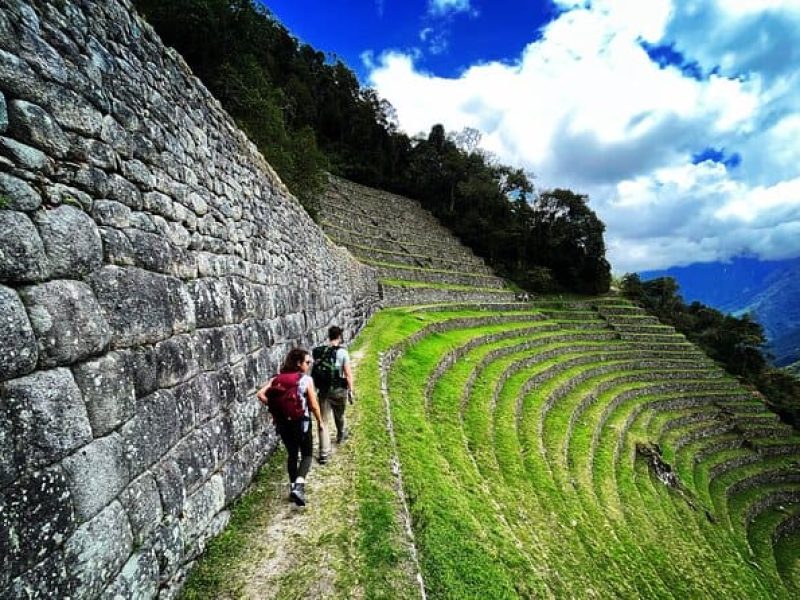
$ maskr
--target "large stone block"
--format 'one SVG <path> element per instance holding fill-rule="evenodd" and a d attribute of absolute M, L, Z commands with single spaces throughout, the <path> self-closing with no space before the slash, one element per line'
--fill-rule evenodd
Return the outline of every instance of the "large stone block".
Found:
<path fill-rule="evenodd" d="M 240 326 L 233 325 L 223 327 L 224 338 L 223 339 L 228 363 L 237 363 L 245 359 L 248 353 L 244 329 Z"/>
<path fill-rule="evenodd" d="M 46 100 L 42 102 L 52 114 L 55 121 L 65 129 L 72 130 L 89 137 L 97 137 L 100 133 L 103 115 L 88 101 L 72 90 L 61 88 L 55 93 L 49 94 Z"/>
<path fill-rule="evenodd" d="M 111 265 L 122 266 L 136 266 L 136 260 L 133 246 L 128 238 L 123 231 L 108 227 L 100 227 L 99 231 L 103 244 L 104 258 L 104 262 Z"/>
<path fill-rule="evenodd" d="M 6 156 L 16 165 L 24 169 L 48 174 L 52 173 L 53 167 L 52 161 L 44 152 L 10 138 L 0 137 L 0 155 Z"/>
<path fill-rule="evenodd" d="M 133 544 L 132 536 L 125 511 L 119 502 L 114 501 L 90 521 L 82 525 L 66 542 L 65 549 L 68 572 L 79 581 L 82 597 L 95 598 L 113 580 L 131 555 Z"/>
<path fill-rule="evenodd" d="M 184 548 L 186 544 L 181 520 L 169 514 L 159 527 L 156 535 L 159 558 L 159 569 L 160 573 L 159 580 L 161 587 L 158 599 L 172 597 L 176 597 L 179 588 L 172 590 L 176 595 L 165 595 L 164 585 L 171 581 L 182 570 L 185 560 Z"/>
<path fill-rule="evenodd" d="M 7 381 L 0 385 L 0 430 L 7 450 L 13 448 L 13 454 L 0 463 L 0 483 L 7 484 L 14 475 L 14 469 L 24 465 L 36 467 L 54 462 L 92 440 L 91 429 L 81 395 L 69 370 L 61 368 L 49 371 L 40 371 L 28 376 Z"/>
<path fill-rule="evenodd" d="M 102 266 L 103 254 L 101 238 L 95 222 L 83 211 L 69 205 L 63 205 L 51 210 L 37 212 L 35 218 L 48 259 L 52 277 L 79 279 Z"/>
<path fill-rule="evenodd" d="M 212 522 L 215 516 L 224 508 L 225 498 L 224 483 L 221 474 L 215 474 L 193 494 L 188 497 L 184 505 L 182 524 L 186 541 L 200 538 L 205 530 Z"/>
<path fill-rule="evenodd" d="M 133 210 L 137 211 L 142 209 L 143 205 L 142 195 L 138 188 L 133 184 L 119 175 L 113 174 L 107 178 L 105 189 L 108 198 L 114 200 L 121 202 Z"/>
<path fill-rule="evenodd" d="M 20 294 L 28 311 L 38 344 L 40 365 L 46 367 L 70 364 L 97 354 L 104 350 L 111 339 L 111 330 L 90 287 L 83 282 L 67 280 L 58 280 L 20 289 Z"/>
<path fill-rule="evenodd" d="M 120 500 L 127 513 L 135 544 L 141 546 L 148 544 L 162 519 L 163 514 L 159 490 L 153 475 L 149 472 L 145 472 L 142 476 L 132 482 L 120 495 Z"/>
<path fill-rule="evenodd" d="M 44 186 L 44 196 L 49 204 L 56 206 L 62 204 L 69 204 L 74 205 L 86 211 L 91 211 L 93 204 L 93 198 L 88 194 L 76 188 L 60 183 Z"/>
<path fill-rule="evenodd" d="M 74 379 L 81 391 L 94 436 L 99 437 L 105 435 L 134 415 L 136 397 L 134 376 L 131 355 L 120 352 L 110 352 L 99 359 L 73 366 Z"/>
<path fill-rule="evenodd" d="M 174 395 L 171 391 L 161 390 L 138 400 L 137 405 L 136 416 L 122 427 L 121 432 L 125 440 L 125 451 L 131 467 L 131 475 L 136 476 L 153 465 L 177 442 L 180 436 L 180 420 Z"/>
<path fill-rule="evenodd" d="M 183 480 L 183 475 L 177 463 L 171 458 L 167 457 L 154 467 L 152 471 L 158 487 L 163 513 L 176 518 L 182 514 L 183 508 L 186 498 L 186 490 Z"/>
<path fill-rule="evenodd" d="M 157 371 L 157 385 L 162 388 L 172 387 L 195 376 L 200 372 L 198 362 L 194 355 L 194 345 L 192 336 L 186 335 L 180 335 L 156 344 L 155 348 Z"/>
<path fill-rule="evenodd" d="M 230 290 L 224 281 L 213 278 L 205 278 L 192 281 L 187 284 L 187 288 L 195 308 L 196 322 L 198 327 L 216 327 L 233 322 L 230 294 Z"/>
<path fill-rule="evenodd" d="M 158 557 L 154 548 L 147 548 L 134 553 L 124 566 L 117 577 L 103 592 L 101 596 L 101 600 L 150 600 L 156 597 L 158 593 L 159 577 L 159 564 Z"/>
<path fill-rule="evenodd" d="M 96 200 L 93 205 L 92 212 L 94 219 L 99 225 L 103 225 L 121 229 L 126 228 L 130 226 L 131 209 L 122 203 L 110 200 Z"/>
<path fill-rule="evenodd" d="M 33 282 L 45 279 L 48 274 L 48 262 L 43 243 L 34 225 L 26 214 L 19 212 L 4 210 L 0 210 L 0 230 L 2 234 L 0 238 L 0 281 L 21 282 Z"/>
<path fill-rule="evenodd" d="M 157 367 L 155 350 L 153 346 L 141 346 L 131 351 L 130 358 L 131 369 L 134 377 L 134 381 L 136 397 L 139 398 L 150 394 L 158 389 L 157 380 Z"/>
<path fill-rule="evenodd" d="M 111 115 L 107 115 L 102 119 L 101 128 L 100 139 L 104 142 L 108 144 L 123 157 L 128 157 L 131 153 L 131 142 L 128 134 L 124 128 Z M 135 129 L 135 115 L 131 115 L 130 124 Z"/>
<path fill-rule="evenodd" d="M 27 63 L 16 56 L 0 48 L 0 85 L 5 92 L 16 97 L 31 98 L 46 94 L 46 88 L 39 77 Z M 0 28 L 0 34 L 8 41 L 3 45 L 7 48 L 9 47 L 18 48 L 18 42 L 14 37 L 13 31 L 7 25 Z"/>
<path fill-rule="evenodd" d="M 124 231 L 132 245 L 136 261 L 136 265 L 145 269 L 162 273 L 169 273 L 173 263 L 173 247 L 165 237 L 159 234 L 146 232 L 131 228 Z"/>
<path fill-rule="evenodd" d="M 52 552 L 40 563 L 33 568 L 13 579 L 7 590 L 0 588 L 0 597 L 7 598 L 33 600 L 52 599 L 54 590 L 58 590 L 62 598 L 75 597 L 78 591 L 78 581 L 68 575 L 63 550 L 57 549 Z"/>
<path fill-rule="evenodd" d="M 255 453 L 255 446 L 252 442 L 242 448 L 226 463 L 221 472 L 223 479 L 225 491 L 225 504 L 228 505 L 244 491 L 252 478 L 257 460 Z"/>
<path fill-rule="evenodd" d="M 170 296 L 170 278 L 140 269 L 108 266 L 91 275 L 89 279 L 113 332 L 112 346 L 119 348 L 157 342 L 172 336 L 174 323 L 172 303 Z"/>
<path fill-rule="evenodd" d="M 104 143 L 95 139 L 86 138 L 79 134 L 72 133 L 68 133 L 67 136 L 70 142 L 70 148 L 67 155 L 68 160 L 83 163 L 88 163 L 93 166 L 102 169 L 109 170 L 113 170 L 117 168 L 118 160 L 117 155 L 111 147 Z"/>
<path fill-rule="evenodd" d="M 34 370 L 38 359 L 38 350 L 35 336 L 26 312 L 22 303 L 14 290 L 0 285 L 0 331 L 0 339 L 4 341 L 0 347 L 0 381 L 28 374 Z"/>
<path fill-rule="evenodd" d="M 119 434 L 113 433 L 105 437 L 97 439 L 65 458 L 62 464 L 64 468 L 72 495 L 77 520 L 81 523 L 90 519 L 112 501 L 127 485 L 130 479 L 128 466 L 123 453 L 123 441 Z"/>
<path fill-rule="evenodd" d="M 64 157 L 69 149 L 68 139 L 60 127 L 44 109 L 37 105 L 23 100 L 13 100 L 9 107 L 9 129 L 12 135 L 21 141 L 39 148 L 51 155 L 57 157 Z"/>
<path fill-rule="evenodd" d="M 41 194 L 23 180 L 5 173 L 0 173 L 0 193 L 7 201 L 5 208 L 13 210 L 24 211 L 34 211 L 41 205 L 42 201 Z"/>
<path fill-rule="evenodd" d="M 204 422 L 218 414 L 222 405 L 222 399 L 220 395 L 220 384 L 219 379 L 216 373 L 205 373 L 192 381 L 197 383 L 194 392 L 194 411 L 197 424 Z"/>
<path fill-rule="evenodd" d="M 225 337 L 223 328 L 209 328 L 197 330 L 194 335 L 194 343 L 196 355 L 202 370 L 208 371 L 220 368 L 228 362 L 224 341 Z"/>
<path fill-rule="evenodd" d="M 76 525 L 70 493 L 63 471 L 58 467 L 32 472 L 0 491 L 0 587 L 6 585 L 9 579 L 33 567 L 47 555 L 57 550 L 75 529 Z"/>

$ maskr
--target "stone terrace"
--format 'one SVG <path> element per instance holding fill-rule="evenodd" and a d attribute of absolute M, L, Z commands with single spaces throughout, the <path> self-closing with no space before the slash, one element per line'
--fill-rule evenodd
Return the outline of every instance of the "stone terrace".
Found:
<path fill-rule="evenodd" d="M 416 201 L 395 194 L 369 188 L 330 175 L 328 187 L 320 200 L 320 213 L 324 230 L 334 241 L 347 247 L 359 260 L 374 267 L 380 279 L 383 304 L 387 306 L 436 303 L 449 301 L 494 303 L 513 301 L 513 293 L 482 259 L 476 256 Z"/>

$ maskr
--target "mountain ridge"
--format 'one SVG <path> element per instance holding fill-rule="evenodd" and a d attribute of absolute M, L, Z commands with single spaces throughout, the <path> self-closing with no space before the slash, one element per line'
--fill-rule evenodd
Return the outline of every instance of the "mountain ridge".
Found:
<path fill-rule="evenodd" d="M 681 294 L 687 302 L 698 301 L 728 313 L 738 316 L 749 313 L 763 326 L 768 342 L 766 349 L 772 356 L 776 366 L 785 366 L 800 360 L 800 304 L 797 300 L 800 295 L 800 257 L 778 261 L 763 261 L 748 257 L 738 257 L 729 262 L 701 263 L 662 270 L 644 271 L 639 274 L 645 280 L 668 276 L 675 278 L 680 287 Z"/>

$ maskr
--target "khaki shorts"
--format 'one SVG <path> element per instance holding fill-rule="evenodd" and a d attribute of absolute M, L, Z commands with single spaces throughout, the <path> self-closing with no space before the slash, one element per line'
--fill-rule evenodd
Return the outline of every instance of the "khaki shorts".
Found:
<path fill-rule="evenodd" d="M 327 392 L 324 396 L 332 405 L 342 405 L 346 404 L 347 398 L 347 389 L 341 388 L 336 388 L 338 389 L 333 389 Z"/>

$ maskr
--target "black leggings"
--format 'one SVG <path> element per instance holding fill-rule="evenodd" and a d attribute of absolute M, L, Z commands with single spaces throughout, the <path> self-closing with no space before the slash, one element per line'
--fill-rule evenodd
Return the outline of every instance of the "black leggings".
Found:
<path fill-rule="evenodd" d="M 278 432 L 287 450 L 287 468 L 290 480 L 293 484 L 298 476 L 305 478 L 311 466 L 313 450 L 312 428 L 309 422 L 297 421 L 284 421 L 278 427 Z M 307 425 L 307 431 L 303 432 L 303 424 Z"/>

